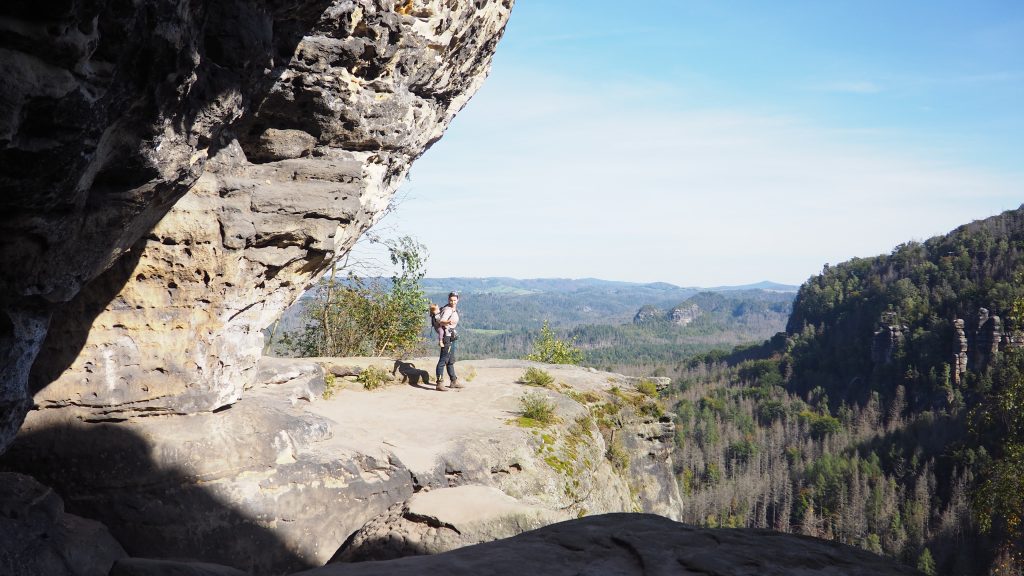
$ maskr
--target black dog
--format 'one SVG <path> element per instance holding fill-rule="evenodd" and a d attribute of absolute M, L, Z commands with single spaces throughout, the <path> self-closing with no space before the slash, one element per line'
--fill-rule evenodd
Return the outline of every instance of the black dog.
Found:
<path fill-rule="evenodd" d="M 412 363 L 395 360 L 392 376 L 397 372 L 402 376 L 401 381 L 416 386 L 421 382 L 424 384 L 430 384 L 430 375 L 426 370 L 418 369 Z"/>

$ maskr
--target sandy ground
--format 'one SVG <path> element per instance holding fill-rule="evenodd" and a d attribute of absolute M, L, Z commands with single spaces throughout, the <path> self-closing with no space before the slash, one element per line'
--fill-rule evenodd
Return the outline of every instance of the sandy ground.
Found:
<path fill-rule="evenodd" d="M 606 388 L 611 385 L 609 375 L 577 367 L 540 365 L 523 360 L 490 360 L 459 361 L 455 368 L 466 388 L 437 392 L 433 384 L 396 383 L 369 392 L 357 384 L 338 379 L 341 385 L 330 399 L 312 403 L 308 410 L 336 422 L 334 436 L 327 444 L 373 454 L 383 445 L 397 456 L 414 472 L 430 470 L 450 444 L 465 438 L 506 438 L 511 434 L 527 435 L 529 431 L 510 423 L 519 417 L 520 397 L 527 392 L 544 393 L 564 403 L 567 399 L 549 391 L 516 383 L 528 366 L 540 366 L 557 379 L 578 389 Z M 392 365 L 388 360 L 376 358 L 346 358 L 329 360 L 340 365 L 376 366 L 391 371 Z M 409 360 L 418 368 L 425 369 L 433 377 L 436 358 L 416 358 Z"/>

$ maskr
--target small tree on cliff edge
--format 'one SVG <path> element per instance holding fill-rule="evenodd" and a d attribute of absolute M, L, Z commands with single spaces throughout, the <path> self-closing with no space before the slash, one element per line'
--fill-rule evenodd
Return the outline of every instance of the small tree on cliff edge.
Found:
<path fill-rule="evenodd" d="M 418 345 L 427 301 L 419 282 L 425 274 L 426 248 L 407 235 L 394 240 L 382 241 L 388 250 L 391 262 L 397 269 L 390 279 L 360 277 L 350 272 L 346 280 L 340 283 L 334 279 L 336 271 L 333 267 L 330 276 L 322 279 L 304 312 L 305 326 L 301 332 L 284 336 L 288 347 L 303 356 L 403 355 Z"/>
<path fill-rule="evenodd" d="M 558 339 L 545 320 L 542 326 L 540 336 L 534 341 L 533 352 L 526 356 L 527 360 L 556 364 L 580 364 L 583 359 L 583 352 L 575 346 L 575 342 Z"/>

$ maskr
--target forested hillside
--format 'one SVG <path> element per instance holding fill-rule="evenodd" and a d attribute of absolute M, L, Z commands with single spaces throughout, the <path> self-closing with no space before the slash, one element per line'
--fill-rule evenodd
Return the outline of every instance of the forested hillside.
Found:
<path fill-rule="evenodd" d="M 542 322 L 547 318 L 559 335 L 573 342 L 584 352 L 584 364 L 620 371 L 641 372 L 650 366 L 677 363 L 694 355 L 718 348 L 729 348 L 738 344 L 762 341 L 783 329 L 789 313 L 794 293 L 759 290 L 736 290 L 716 293 L 702 292 L 682 300 L 665 300 L 648 303 L 633 295 L 631 312 L 623 319 L 622 314 L 604 315 L 596 311 L 602 306 L 600 299 L 593 299 L 567 300 L 568 306 L 528 308 L 535 316 L 522 315 L 517 305 L 529 306 L 530 297 L 510 302 L 509 297 L 486 294 L 468 294 L 460 303 L 468 336 L 461 340 L 460 353 L 467 358 L 500 357 L 522 358 L 530 351 Z M 593 314 L 598 320 L 592 323 L 570 322 L 560 324 L 557 320 L 572 315 L 574 309 L 581 309 L 580 315 Z M 684 323 L 673 320 L 673 310 L 693 311 L 694 318 Z"/>
<path fill-rule="evenodd" d="M 1024 512 L 1024 353 L 1020 334 L 1024 309 L 1024 208 L 958 228 L 946 236 L 900 245 L 891 254 L 829 266 L 800 288 L 785 334 L 756 349 L 763 359 L 742 361 L 735 367 L 697 361 L 676 368 L 676 394 L 666 401 L 680 418 L 679 478 L 686 495 L 686 521 L 719 525 L 762 526 L 840 540 L 897 557 L 932 574 L 1021 574 L 1024 569 L 1021 517 Z"/>
<path fill-rule="evenodd" d="M 459 354 L 463 358 L 521 358 L 529 353 L 544 321 L 562 337 L 572 339 L 585 351 L 585 364 L 640 373 L 657 364 L 670 364 L 713 349 L 727 349 L 742 343 L 760 342 L 784 328 L 797 287 L 770 283 L 758 284 L 771 288 L 721 287 L 712 292 L 660 283 L 643 284 L 589 279 L 424 278 L 420 281 L 429 301 L 444 304 L 451 289 L 463 293 L 458 306 L 462 317 Z M 286 335 L 302 332 L 304 308 L 317 293 L 312 291 L 287 311 L 276 328 L 266 333 L 275 336 L 271 351 L 278 355 L 292 355 Z M 695 308 L 699 311 L 692 321 L 684 325 L 671 319 L 674 310 Z M 429 332 L 424 308 L 424 353 L 434 351 L 427 343 Z M 638 320 L 638 310 L 654 311 L 656 317 Z"/>
<path fill-rule="evenodd" d="M 556 328 L 569 328 L 583 324 L 616 324 L 629 322 L 639 307 L 645 304 L 661 307 L 670 307 L 696 294 L 698 289 L 680 287 L 665 283 L 650 283 L 646 284 L 587 279 L 529 279 L 525 280 L 506 278 L 423 278 L 422 284 L 427 296 L 434 302 L 446 303 L 448 293 L 454 289 L 464 295 L 459 305 L 473 328 L 487 330 L 517 331 L 524 329 L 535 332 L 545 320 Z"/>

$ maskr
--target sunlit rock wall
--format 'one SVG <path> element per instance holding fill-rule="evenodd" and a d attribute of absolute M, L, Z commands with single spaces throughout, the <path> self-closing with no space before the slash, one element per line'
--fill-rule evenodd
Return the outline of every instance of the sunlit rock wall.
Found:
<path fill-rule="evenodd" d="M 369 0 L 325 0 L 128 3 L 69 1 L 54 9 L 18 1 L 0 6 L 0 71 L 9 79 L 0 90 L 0 206 L 5 243 L 0 252 L 0 415 L 0 449 L 7 444 L 34 398 L 39 407 L 75 407 L 96 418 L 123 417 L 150 411 L 189 412 L 214 409 L 236 400 L 252 377 L 262 343 L 260 331 L 381 214 L 414 159 L 436 140 L 484 79 L 511 8 L 511 0 L 465 2 Z"/>

